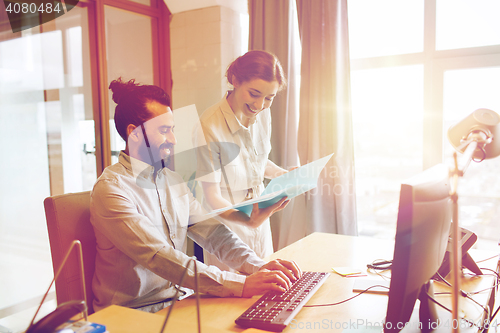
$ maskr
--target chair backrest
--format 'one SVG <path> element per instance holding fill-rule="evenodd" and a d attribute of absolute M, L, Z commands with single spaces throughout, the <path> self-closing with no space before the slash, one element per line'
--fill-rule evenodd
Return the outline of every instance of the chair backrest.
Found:
<path fill-rule="evenodd" d="M 93 227 L 90 222 L 90 191 L 86 192 L 72 193 L 49 197 L 44 200 L 44 204 L 48 229 L 54 273 L 59 269 L 66 254 L 74 240 L 80 240 L 82 246 L 84 271 L 88 311 L 89 313 L 93 313 L 93 304 L 92 281 L 95 268 L 96 246 L 96 242 Z M 70 300 L 83 300 L 82 283 L 78 255 L 78 251 L 74 248 L 56 282 L 56 293 L 58 306 L 59 305 Z"/>

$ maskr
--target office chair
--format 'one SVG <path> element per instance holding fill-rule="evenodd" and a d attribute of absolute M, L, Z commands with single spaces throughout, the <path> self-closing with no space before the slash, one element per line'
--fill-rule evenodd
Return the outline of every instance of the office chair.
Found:
<path fill-rule="evenodd" d="M 85 192 L 71 193 L 49 197 L 44 200 L 44 204 L 48 229 L 54 273 L 58 270 L 69 248 L 74 240 L 80 240 L 83 252 L 83 263 L 84 267 L 87 304 L 89 314 L 93 313 L 93 304 L 92 281 L 95 268 L 96 246 L 96 241 L 93 227 L 90 222 L 90 191 Z M 57 300 L 58 305 L 73 300 L 83 300 L 82 283 L 80 275 L 80 271 L 79 260 L 77 256 L 77 252 L 73 250 L 55 283 Z"/>

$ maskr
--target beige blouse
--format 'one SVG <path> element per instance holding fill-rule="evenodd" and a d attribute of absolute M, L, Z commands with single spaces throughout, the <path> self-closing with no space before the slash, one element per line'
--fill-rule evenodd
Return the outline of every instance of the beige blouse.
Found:
<path fill-rule="evenodd" d="M 264 188 L 263 182 L 269 154 L 271 149 L 270 139 L 271 135 L 271 117 L 269 108 L 262 111 L 254 118 L 248 128 L 242 125 L 234 114 L 226 99 L 227 93 L 221 101 L 205 111 L 200 118 L 201 128 L 197 132 L 197 147 L 205 145 L 209 149 L 197 149 L 198 165 L 197 180 L 204 182 L 220 183 L 221 193 L 225 199 L 234 204 L 259 196 Z M 233 222 L 222 219 L 220 220 L 236 233 L 261 259 L 273 253 L 272 237 L 269 219 L 255 229 Z M 216 266 L 224 270 L 231 270 L 228 266 L 222 263 L 214 256 L 204 251 L 205 263 Z M 206 209 L 210 209 L 206 203 Z"/>
<path fill-rule="evenodd" d="M 269 108 L 262 111 L 254 118 L 248 128 L 242 125 L 234 114 L 227 101 L 227 94 L 221 101 L 205 111 L 200 118 L 203 135 L 198 131 L 197 146 L 207 144 L 208 150 L 198 149 L 198 167 L 197 176 L 198 181 L 221 183 L 221 192 L 228 192 L 229 199 L 233 204 L 241 202 L 246 198 L 248 190 L 252 188 L 256 195 L 260 194 L 259 187 L 263 183 L 265 170 L 271 148 L 270 140 L 271 134 L 271 116 Z"/>

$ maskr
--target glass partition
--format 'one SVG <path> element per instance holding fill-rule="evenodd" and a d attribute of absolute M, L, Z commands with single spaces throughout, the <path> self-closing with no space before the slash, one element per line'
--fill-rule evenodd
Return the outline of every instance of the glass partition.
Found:
<path fill-rule="evenodd" d="M 0 287 L 0 310 L 11 307 L 16 304 L 36 304 L 47 288 L 53 276 L 43 202 L 46 197 L 63 193 L 90 190 L 96 178 L 95 142 L 91 89 L 90 64 L 87 8 L 76 7 L 61 18 L 54 21 L 50 31 L 39 32 L 39 28 L 28 29 L 17 37 L 10 32 L 2 32 L 4 41 L 0 42 L 0 123 L 2 127 L 0 134 L 0 183 L 2 187 L 0 194 Z M 26 272 L 37 272 L 35 276 Z"/>

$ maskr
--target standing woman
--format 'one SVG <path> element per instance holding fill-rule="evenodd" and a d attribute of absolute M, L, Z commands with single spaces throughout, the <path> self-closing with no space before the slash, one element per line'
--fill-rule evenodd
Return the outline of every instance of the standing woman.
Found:
<path fill-rule="evenodd" d="M 258 197 L 264 191 L 263 178 L 274 178 L 288 172 L 267 159 L 271 149 L 271 116 L 270 107 L 277 93 L 287 85 L 281 65 L 277 57 L 268 52 L 255 50 L 248 52 L 231 63 L 226 72 L 226 76 L 233 89 L 228 91 L 221 101 L 204 111 L 200 118 L 203 134 L 197 138 L 199 145 L 204 144 L 199 138 L 205 139 L 211 154 L 198 154 L 198 170 L 203 177 L 199 178 L 203 189 L 205 203 L 209 209 L 217 209 L 229 206 Z M 253 219 L 236 222 L 222 221 L 231 229 L 262 258 L 273 253 L 272 237 L 269 219 L 255 223 Z M 229 270 L 229 267 L 218 261 L 216 257 L 204 251 L 205 263 Z"/>

